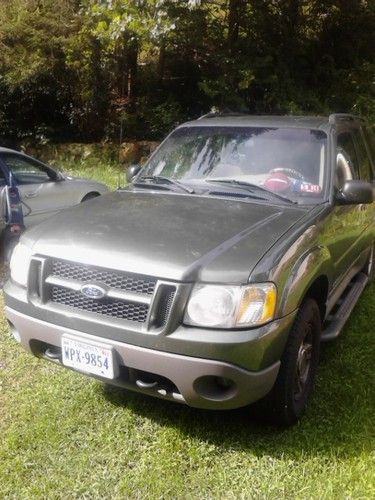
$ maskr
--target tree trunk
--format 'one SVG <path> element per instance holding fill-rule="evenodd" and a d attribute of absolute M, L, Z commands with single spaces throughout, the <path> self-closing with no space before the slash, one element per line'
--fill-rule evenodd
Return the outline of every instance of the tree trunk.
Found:
<path fill-rule="evenodd" d="M 243 10 L 244 4 L 244 0 L 229 0 L 228 23 L 228 36 L 227 38 L 229 50 L 232 52 L 235 48 L 239 37 L 239 32 L 241 16 Z"/>
<path fill-rule="evenodd" d="M 128 73 L 127 82 L 127 95 L 130 107 L 134 104 L 134 100 L 137 92 L 137 83 L 138 61 L 138 42 L 134 40 L 129 46 L 127 52 L 127 75 Z"/>
<path fill-rule="evenodd" d="M 160 45 L 158 61 L 158 69 L 157 67 L 158 73 L 158 83 L 159 87 L 162 87 L 163 83 L 164 74 L 165 68 L 165 44 L 164 40 L 162 40 Z"/>

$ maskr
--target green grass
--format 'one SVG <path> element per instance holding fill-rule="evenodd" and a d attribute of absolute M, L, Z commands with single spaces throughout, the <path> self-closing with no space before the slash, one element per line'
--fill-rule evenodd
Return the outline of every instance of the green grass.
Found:
<path fill-rule="evenodd" d="M 95 157 L 91 156 L 78 162 L 60 159 L 54 162 L 50 162 L 51 165 L 54 165 L 66 174 L 75 176 L 88 178 L 97 180 L 106 184 L 112 189 L 116 189 L 117 187 L 126 185 L 125 173 L 126 171 L 125 167 L 120 165 L 116 162 L 111 162 L 109 161 L 105 162 Z"/>
<path fill-rule="evenodd" d="M 364 293 L 341 337 L 323 348 L 316 390 L 306 415 L 296 427 L 282 431 L 256 425 L 247 409 L 228 412 L 206 412 L 116 389 L 105 389 L 99 382 L 33 357 L 25 352 L 13 339 L 2 316 L 0 324 L 0 498 L 142 498 L 335 498 L 375 498 L 375 393 L 375 339 L 373 321 L 375 314 L 375 286 Z M 96 175 L 95 166 L 81 165 L 81 175 Z M 109 177 L 117 170 L 112 166 L 104 175 Z"/>

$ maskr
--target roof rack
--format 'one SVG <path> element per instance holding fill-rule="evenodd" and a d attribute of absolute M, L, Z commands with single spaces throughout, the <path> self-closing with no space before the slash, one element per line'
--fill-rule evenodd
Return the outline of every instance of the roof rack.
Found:
<path fill-rule="evenodd" d="M 329 123 L 332 125 L 338 122 L 339 121 L 353 121 L 351 122 L 358 121 L 364 121 L 363 117 L 358 116 L 348 113 L 334 113 L 329 115 Z"/>
<path fill-rule="evenodd" d="M 208 113 L 203 115 L 198 118 L 198 120 L 210 118 L 221 117 L 231 117 L 242 116 L 246 116 L 250 113 L 240 112 L 210 112 Z"/>

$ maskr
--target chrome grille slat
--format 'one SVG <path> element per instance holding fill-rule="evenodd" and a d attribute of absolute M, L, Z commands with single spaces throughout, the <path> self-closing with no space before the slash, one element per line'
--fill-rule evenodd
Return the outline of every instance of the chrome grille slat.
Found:
<path fill-rule="evenodd" d="M 53 286 L 52 289 L 52 295 L 51 297 L 53 302 L 59 304 L 76 309 L 127 320 L 140 323 L 146 322 L 149 307 L 148 305 L 136 303 L 111 300 L 95 300 L 84 297 L 81 293 L 74 290 Z"/>
<path fill-rule="evenodd" d="M 149 311 L 157 284 L 157 280 L 151 277 L 117 271 L 109 269 L 56 259 L 51 259 L 49 265 L 49 272 L 44 280 L 44 284 L 49 290 L 49 303 L 69 308 L 133 322 L 141 326 L 147 323 Z M 97 299 L 86 296 L 80 291 L 84 284 L 101 285 L 106 292 L 105 297 Z"/>
<path fill-rule="evenodd" d="M 148 295 L 141 295 L 137 293 L 119 289 L 109 288 L 106 295 L 109 298 L 115 299 L 123 301 L 137 302 L 145 304 L 150 305 L 152 298 Z M 62 278 L 51 275 L 46 278 L 45 282 L 48 283 L 47 284 L 70 289 L 79 292 L 82 287 L 86 282 L 75 280 Z"/>
<path fill-rule="evenodd" d="M 113 271 L 97 267 L 93 267 L 61 260 L 53 260 L 52 265 L 52 270 L 51 274 L 58 277 L 85 282 L 99 282 L 104 284 L 111 288 L 129 291 L 145 295 L 153 295 L 156 284 L 156 280 L 149 277 L 126 273 L 119 271 Z"/>

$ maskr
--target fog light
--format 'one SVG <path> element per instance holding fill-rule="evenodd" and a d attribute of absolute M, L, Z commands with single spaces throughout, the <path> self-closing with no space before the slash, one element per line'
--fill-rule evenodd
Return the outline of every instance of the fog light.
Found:
<path fill-rule="evenodd" d="M 233 382 L 232 380 L 222 377 L 218 377 L 217 380 L 218 385 L 224 388 L 228 388 L 232 387 L 234 383 Z"/>
<path fill-rule="evenodd" d="M 236 395 L 237 391 L 237 387 L 234 381 L 227 378 L 207 375 L 208 376 L 202 376 L 195 380 L 193 385 L 194 389 L 199 395 L 205 399 L 213 401 L 224 401 L 232 398 Z"/>

